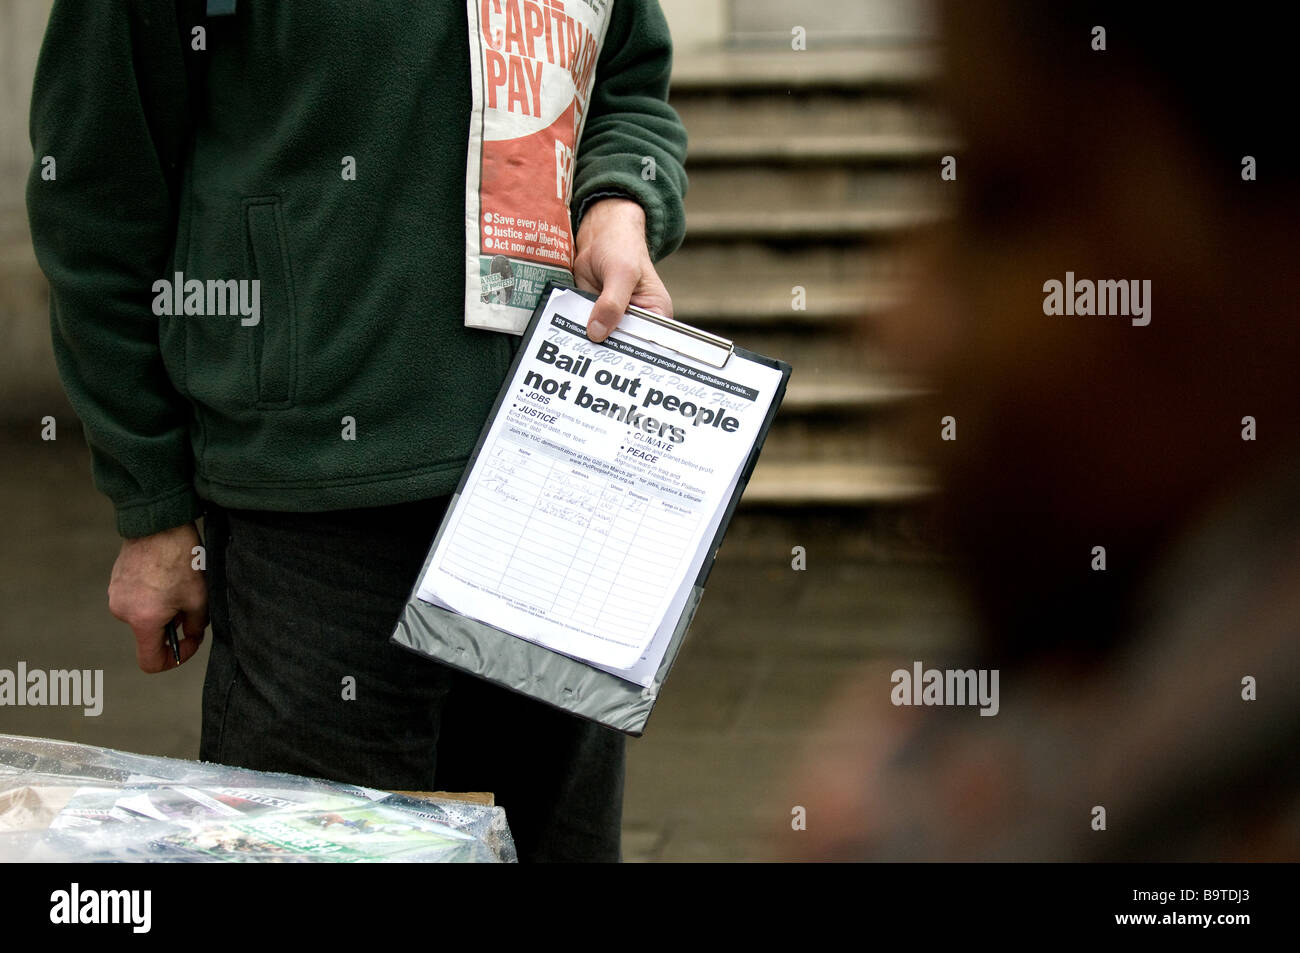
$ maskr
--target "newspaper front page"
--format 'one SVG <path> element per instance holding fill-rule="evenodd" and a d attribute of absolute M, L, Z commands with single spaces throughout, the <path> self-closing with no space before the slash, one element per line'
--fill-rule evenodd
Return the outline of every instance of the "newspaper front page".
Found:
<path fill-rule="evenodd" d="M 571 285 L 574 245 L 569 212 L 576 155 L 594 86 L 596 67 L 614 0 L 467 0 L 473 96 L 466 185 L 466 326 L 519 334 L 523 331 L 548 280 Z"/>

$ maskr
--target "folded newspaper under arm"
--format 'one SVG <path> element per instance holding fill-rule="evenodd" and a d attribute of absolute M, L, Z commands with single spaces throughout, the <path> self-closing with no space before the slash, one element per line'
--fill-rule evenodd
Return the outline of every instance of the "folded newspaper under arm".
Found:
<path fill-rule="evenodd" d="M 783 397 L 791 368 L 689 325 L 633 308 L 606 341 L 594 344 L 585 333 L 594 295 L 548 284 L 521 339 L 520 347 L 394 633 L 394 643 L 629 735 L 641 734 L 702 595 L 717 550 Z"/>

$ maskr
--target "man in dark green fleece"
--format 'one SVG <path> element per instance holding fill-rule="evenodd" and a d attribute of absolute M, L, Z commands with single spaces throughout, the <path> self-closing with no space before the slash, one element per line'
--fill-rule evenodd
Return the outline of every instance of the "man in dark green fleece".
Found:
<path fill-rule="evenodd" d="M 467 131 L 472 103 L 469 21 L 479 13 L 478 0 L 281 3 L 277 0 L 56 0 L 34 85 L 31 126 L 36 162 L 27 191 L 34 246 L 50 283 L 54 348 L 61 377 L 88 436 L 97 486 L 113 500 L 123 544 L 109 585 L 109 610 L 133 628 L 140 668 L 155 673 L 171 664 L 163 629 L 174 618 L 183 625 L 182 663 L 196 652 L 211 614 L 214 642 L 205 683 L 202 758 L 393 788 L 494 790 L 507 809 L 523 859 L 617 858 L 623 770 L 623 736 L 476 681 L 393 647 L 387 640 L 506 370 L 518 338 L 465 325 Z M 576 284 L 601 294 L 588 334 L 603 339 L 629 302 L 671 315 L 671 302 L 651 263 L 675 250 L 683 235 L 685 131 L 666 100 L 672 45 L 657 0 L 570 0 L 607 18 L 570 187 Z M 560 0 L 482 0 L 482 14 L 530 43 L 564 37 Z M 555 168 L 539 170 L 540 187 L 555 189 Z M 205 514 L 205 552 L 194 524 Z"/>

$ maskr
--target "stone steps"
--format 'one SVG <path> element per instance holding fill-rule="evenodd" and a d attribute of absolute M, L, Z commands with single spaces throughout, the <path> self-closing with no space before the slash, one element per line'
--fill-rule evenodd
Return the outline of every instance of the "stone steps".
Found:
<path fill-rule="evenodd" d="M 902 93 L 876 98 L 865 97 L 858 91 L 776 89 L 718 93 L 704 91 L 675 98 L 673 103 L 689 132 L 689 161 L 696 167 L 727 163 L 750 165 L 757 162 L 800 163 L 916 162 L 934 159 L 956 148 L 956 142 L 944 121 L 922 97 Z"/>
<path fill-rule="evenodd" d="M 911 93 L 927 88 L 937 76 L 938 57 L 931 47 L 919 45 L 893 45 L 889 46 L 834 48 L 799 51 L 788 49 L 743 49 L 696 50 L 675 55 L 670 102 L 677 106 L 679 97 L 704 93 L 725 93 L 730 91 L 775 90 L 849 91 L 856 94 Z"/>
<path fill-rule="evenodd" d="M 860 506 L 873 504 L 921 501 L 935 491 L 934 482 L 924 468 L 866 462 L 855 464 L 817 462 L 803 463 L 760 459 L 742 498 L 745 504 L 773 505 Z"/>
<path fill-rule="evenodd" d="M 792 138 L 787 134 L 774 132 L 766 135 L 719 134 L 691 142 L 692 160 L 700 164 L 748 161 L 802 163 L 835 163 L 860 161 L 865 157 L 875 160 L 897 161 L 926 159 L 948 153 L 954 145 L 948 140 L 940 137 L 890 133 L 838 134 L 834 133 L 802 134 Z"/>
<path fill-rule="evenodd" d="M 926 384 L 892 371 L 874 347 L 870 318 L 902 303 L 908 272 L 897 243 L 911 231 L 939 222 L 946 215 L 938 159 L 958 148 L 954 137 L 928 99 L 935 60 L 926 50 L 909 47 L 804 51 L 739 49 L 689 55 L 677 61 L 670 99 L 688 129 L 687 237 L 681 249 L 659 266 L 678 316 L 733 339 L 741 346 L 789 361 L 794 368 L 788 391 L 742 502 L 763 546 L 794 535 L 811 520 L 897 539 L 911 520 L 903 515 L 936 492 L 933 476 L 912 458 L 901 431 L 910 400 L 926 393 Z"/>
<path fill-rule="evenodd" d="M 921 396 L 927 392 L 921 384 L 902 378 L 893 378 L 883 375 L 832 373 L 807 379 L 806 374 L 792 379 L 782 405 L 782 413 L 808 413 L 827 409 L 874 408 L 905 402 L 910 398 Z"/>
<path fill-rule="evenodd" d="M 938 199 L 938 177 L 936 171 L 881 168 L 868 164 L 818 164 L 795 167 L 770 164 L 762 165 L 689 167 L 690 185 L 685 201 L 688 241 L 729 239 L 742 240 L 814 241 L 856 239 L 872 235 L 885 236 L 939 221 L 943 211 Z"/>

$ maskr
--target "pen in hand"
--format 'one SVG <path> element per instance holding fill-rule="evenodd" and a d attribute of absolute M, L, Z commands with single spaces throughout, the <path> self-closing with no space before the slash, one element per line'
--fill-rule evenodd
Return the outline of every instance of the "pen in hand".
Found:
<path fill-rule="evenodd" d="M 168 622 L 165 628 L 168 643 L 172 651 L 177 667 L 181 664 L 179 644 L 179 622 L 174 618 Z"/>

